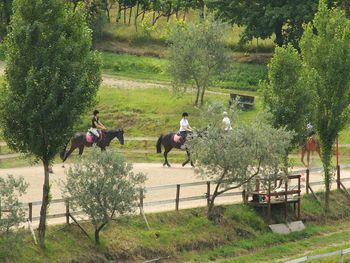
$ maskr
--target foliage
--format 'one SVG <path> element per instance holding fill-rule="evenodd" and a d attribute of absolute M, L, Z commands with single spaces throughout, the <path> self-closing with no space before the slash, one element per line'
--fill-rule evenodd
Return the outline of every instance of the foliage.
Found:
<path fill-rule="evenodd" d="M 349 116 L 350 92 L 350 20 L 346 18 L 345 13 L 338 9 L 328 9 L 326 1 L 322 0 L 320 2 L 318 11 L 312 24 L 308 24 L 300 43 L 305 71 L 308 76 L 308 81 L 307 85 L 315 90 L 314 104 L 315 110 L 314 122 L 321 144 L 322 159 L 324 171 L 326 191 L 325 205 L 328 210 L 329 202 L 330 187 L 332 180 L 331 162 L 332 154 L 332 147 L 339 133 L 345 126 Z"/>
<path fill-rule="evenodd" d="M 258 175 L 265 179 L 271 181 L 278 176 L 283 176 L 286 169 L 284 161 L 285 152 L 290 146 L 290 142 L 292 138 L 292 133 L 281 128 L 277 130 L 271 126 L 262 118 L 257 118 L 254 122 L 240 126 L 234 126 L 232 131 L 228 132 L 222 131 L 222 128 L 217 128 L 212 125 L 209 126 L 207 132 L 200 134 L 189 140 L 189 146 L 192 158 L 196 165 L 196 172 L 202 179 L 215 181 L 216 185 L 214 192 L 209 198 L 208 218 L 211 218 L 214 206 L 214 202 L 216 197 L 228 191 L 240 187 L 248 182 Z"/>
<path fill-rule="evenodd" d="M 273 126 L 277 128 L 282 127 L 286 127 L 286 129 L 294 132 L 295 136 L 293 140 L 293 144 L 301 144 L 305 139 L 307 135 L 306 126 L 312 115 L 312 93 L 305 83 L 306 80 L 302 73 L 303 67 L 302 62 L 297 51 L 290 45 L 282 48 L 279 47 L 275 49 L 275 53 L 273 58 L 268 66 L 268 81 L 262 82 L 260 86 L 263 93 L 263 98 L 265 106 L 272 115 L 273 119 Z"/>
<path fill-rule="evenodd" d="M 6 179 L 0 177 L 0 247 L 3 247 L 0 251 L 0 260 L 3 259 L 4 260 L 8 257 L 16 253 L 19 245 L 23 239 L 23 234 L 21 224 L 25 222 L 25 213 L 24 208 L 20 206 L 19 200 L 18 198 L 25 194 L 28 184 L 24 182 L 24 179 L 22 178 L 17 179 L 10 175 Z"/>
<path fill-rule="evenodd" d="M 88 215 L 95 230 L 95 241 L 97 245 L 100 244 L 99 233 L 111 220 L 119 216 L 122 216 L 133 211 L 137 203 L 142 185 L 147 178 L 142 174 L 134 174 L 132 171 L 132 165 L 126 163 L 122 156 L 112 151 L 106 152 L 99 152 L 96 150 L 80 162 L 76 163 L 73 167 L 68 170 L 65 186 L 66 195 L 73 207 L 80 208 Z"/>
<path fill-rule="evenodd" d="M 223 41 L 224 31 L 224 27 L 221 23 L 209 20 L 198 24 L 180 25 L 176 26 L 171 33 L 169 39 L 169 71 L 173 78 L 175 87 L 176 86 L 182 83 L 193 83 L 197 89 L 195 105 L 203 104 L 205 91 L 209 86 L 213 76 L 218 75 L 227 68 L 228 62 L 225 46 Z"/>
<path fill-rule="evenodd" d="M 245 30 L 241 38 L 242 43 L 257 37 L 264 39 L 269 38 L 275 33 L 275 43 L 280 46 L 287 43 L 291 43 L 296 46 L 302 34 L 302 27 L 303 23 L 311 21 L 316 10 L 317 4 L 315 0 L 287 0 L 277 1 L 271 0 L 267 1 L 263 0 L 255 0 L 251 1 L 239 0 L 228 1 L 222 0 L 217 1 L 209 1 L 208 6 L 216 12 L 217 17 L 234 24 L 241 26 L 245 26 Z"/>
<path fill-rule="evenodd" d="M 2 42 L 2 40 L 7 34 L 8 29 L 7 28 L 10 22 L 11 17 L 12 13 L 12 4 L 13 0 L 0 0 L 0 42 Z"/>
<path fill-rule="evenodd" d="M 74 127 L 81 115 L 93 101 L 101 79 L 97 54 L 91 51 L 91 33 L 86 24 L 84 11 L 79 8 L 75 11 L 71 10 L 64 5 L 61 0 L 42 0 L 33 2 L 29 0 L 15 0 L 14 5 L 14 14 L 11 21 L 12 30 L 5 42 L 6 52 L 6 83 L 1 100 L 1 115 L 4 138 L 11 149 L 20 152 L 33 155 L 36 159 L 41 160 L 45 168 L 45 176 L 43 200 L 39 230 L 39 238 L 43 246 L 45 235 L 45 222 L 49 193 L 49 183 L 48 166 L 60 149 L 71 136 Z"/>

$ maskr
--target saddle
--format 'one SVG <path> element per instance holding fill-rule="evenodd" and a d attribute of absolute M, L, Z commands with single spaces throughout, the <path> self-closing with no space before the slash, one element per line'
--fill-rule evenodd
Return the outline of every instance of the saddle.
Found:
<path fill-rule="evenodd" d="M 181 144 L 181 146 L 184 142 L 183 138 L 178 134 L 174 134 L 173 138 L 171 139 L 177 144 Z"/>
<path fill-rule="evenodd" d="M 93 142 L 94 144 L 94 136 L 89 130 L 86 134 L 86 140 L 87 142 L 92 144 Z M 98 129 L 99 135 L 98 143 L 99 141 L 100 143 L 103 138 L 103 132 L 99 130 Z"/>

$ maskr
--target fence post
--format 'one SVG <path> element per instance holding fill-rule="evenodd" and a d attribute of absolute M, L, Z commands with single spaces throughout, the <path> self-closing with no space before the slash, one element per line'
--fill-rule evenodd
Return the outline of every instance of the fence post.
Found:
<path fill-rule="evenodd" d="M 68 224 L 70 224 L 70 220 L 69 216 L 70 214 L 69 199 L 67 199 L 66 202 L 66 224 L 70 225 Z"/>
<path fill-rule="evenodd" d="M 28 204 L 29 208 L 29 221 L 32 222 L 32 203 L 31 202 Z"/>
<path fill-rule="evenodd" d="M 337 181 L 336 179 L 337 183 L 337 189 L 340 190 L 340 165 L 337 165 L 336 169 L 337 171 Z"/>
<path fill-rule="evenodd" d="M 180 190 L 180 184 L 177 184 L 176 195 L 176 199 L 175 202 L 176 200 L 175 208 L 177 212 L 179 209 L 179 204 Z"/>
<path fill-rule="evenodd" d="M 144 195 L 143 189 L 140 189 L 140 193 L 138 194 L 140 194 L 139 199 L 140 197 L 140 208 L 144 209 L 143 208 L 144 202 L 143 203 Z"/>
<path fill-rule="evenodd" d="M 306 193 L 309 194 L 309 177 L 310 173 L 309 169 L 306 169 Z"/>
<path fill-rule="evenodd" d="M 207 205 L 209 208 L 210 194 L 210 181 L 207 181 L 207 197 L 206 195 L 207 199 Z"/>

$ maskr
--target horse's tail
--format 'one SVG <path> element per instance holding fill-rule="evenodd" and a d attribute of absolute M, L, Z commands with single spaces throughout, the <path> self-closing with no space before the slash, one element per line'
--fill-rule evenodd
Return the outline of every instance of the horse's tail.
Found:
<path fill-rule="evenodd" d="M 162 138 L 163 140 L 163 135 L 160 135 L 159 139 L 158 140 L 156 145 L 157 153 L 161 153 L 162 152 L 161 148 Z"/>
<path fill-rule="evenodd" d="M 65 144 L 61 152 L 60 153 L 60 157 L 62 161 L 65 159 L 66 153 L 66 149 L 70 141 L 70 138 Z"/>

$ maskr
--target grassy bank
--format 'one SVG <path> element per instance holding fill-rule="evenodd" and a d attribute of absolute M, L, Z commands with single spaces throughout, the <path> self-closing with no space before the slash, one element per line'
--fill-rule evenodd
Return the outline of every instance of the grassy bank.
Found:
<path fill-rule="evenodd" d="M 92 241 L 84 236 L 75 225 L 53 227 L 49 228 L 47 248 L 42 250 L 35 246 L 28 235 L 25 243 L 9 258 L 5 262 L 142 262 L 142 260 L 170 256 L 170 260 L 165 262 L 206 262 L 216 260 L 227 260 L 224 262 L 275 262 L 287 257 L 294 257 L 322 246 L 328 246 L 339 237 L 343 242 L 342 247 L 350 244 L 350 224 L 349 220 L 350 210 L 346 197 L 341 192 L 332 192 L 331 210 L 326 220 L 321 206 L 310 196 L 303 197 L 302 216 L 308 227 L 303 231 L 286 235 L 274 234 L 270 232 L 260 213 L 251 208 L 240 204 L 227 206 L 223 221 L 219 225 L 206 220 L 204 208 L 146 215 L 152 230 L 147 230 L 144 221 L 140 216 L 118 219 L 102 232 L 102 247 L 95 248 Z M 92 234 L 92 229 L 90 224 L 84 222 L 83 226 Z"/>
<path fill-rule="evenodd" d="M 163 58 L 159 58 L 112 53 L 108 52 L 102 53 L 103 68 L 103 72 L 110 75 L 120 76 L 135 79 L 140 79 L 156 81 L 171 81 L 171 77 L 167 71 L 168 61 Z M 238 63 L 234 60 L 226 73 L 219 77 L 213 78 L 213 86 L 228 89 L 235 89 L 251 91 L 256 91 L 260 80 L 266 79 L 267 75 L 267 68 L 265 64 L 256 64 Z"/>

